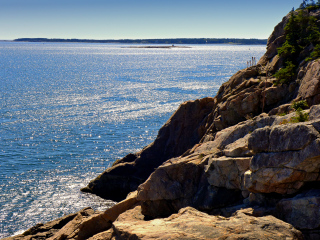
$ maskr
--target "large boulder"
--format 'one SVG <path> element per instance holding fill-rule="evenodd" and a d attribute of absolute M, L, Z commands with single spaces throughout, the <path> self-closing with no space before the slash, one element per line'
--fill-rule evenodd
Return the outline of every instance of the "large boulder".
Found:
<path fill-rule="evenodd" d="M 304 71 L 306 72 L 303 78 L 302 78 L 297 97 L 299 99 L 303 99 L 307 100 L 307 101 L 310 106 L 316 104 L 320 103 L 320 60 L 317 60 L 309 63 Z"/>
<path fill-rule="evenodd" d="M 241 191 L 229 190 L 225 188 L 221 188 L 210 185 L 206 176 L 204 166 L 208 160 L 200 154 L 195 153 L 183 158 L 171 159 L 166 162 L 154 171 L 146 182 L 139 186 L 137 198 L 141 202 L 142 212 L 145 216 L 153 218 L 160 217 L 167 217 L 185 207 L 190 206 L 206 211 L 216 208 L 223 207 L 241 200 Z"/>
<path fill-rule="evenodd" d="M 219 187 L 223 187 L 229 189 L 245 190 L 243 184 L 243 180 L 244 174 L 249 168 L 251 157 L 238 157 L 234 158 L 230 157 L 220 157 L 218 158 L 210 158 L 208 163 L 206 172 L 207 174 L 209 184 L 213 186 Z"/>
<path fill-rule="evenodd" d="M 304 123 L 286 124 L 278 125 L 255 130 L 251 135 L 249 139 L 249 147 L 255 154 L 250 164 L 250 169 L 245 174 L 245 187 L 252 192 L 288 194 L 293 194 L 303 187 L 306 183 L 320 180 L 319 171 L 320 173 L 320 150 L 319 119 L 313 121 Z"/>
<path fill-rule="evenodd" d="M 218 208 L 224 207 L 238 203 L 248 194 L 243 184 L 244 173 L 248 170 L 252 155 L 248 148 L 248 140 L 250 133 L 257 128 L 272 125 L 276 117 L 263 114 L 255 118 L 225 129 L 217 133 L 213 141 L 209 141 L 197 145 L 181 157 L 170 159 L 157 168 L 144 183 L 139 186 L 137 198 L 142 204 L 142 210 L 143 214 L 149 217 L 165 217 L 177 212 L 182 208 L 189 206 L 205 211 L 210 212 Z"/>
<path fill-rule="evenodd" d="M 143 216 L 140 212 L 140 208 L 136 207 L 135 209 L 128 211 L 121 215 L 113 224 L 113 229 L 90 238 L 90 240 L 107 239 L 105 240 L 122 239 L 181 239 L 259 239 L 304 239 L 301 233 L 290 225 L 272 216 L 258 217 L 252 216 L 252 209 L 247 209 L 239 211 L 233 216 L 229 218 L 225 218 L 220 216 L 211 216 L 207 214 L 190 207 L 182 209 L 177 213 L 167 218 L 149 221 L 145 221 Z"/>

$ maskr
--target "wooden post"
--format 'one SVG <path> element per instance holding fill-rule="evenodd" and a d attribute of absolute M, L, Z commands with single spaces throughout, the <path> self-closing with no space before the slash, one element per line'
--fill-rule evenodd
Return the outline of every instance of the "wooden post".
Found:
<path fill-rule="evenodd" d="M 263 96 L 262 109 L 262 114 L 264 112 L 265 102 L 266 90 L 266 86 L 268 75 L 268 69 L 266 72 L 266 76 L 264 90 Z"/>

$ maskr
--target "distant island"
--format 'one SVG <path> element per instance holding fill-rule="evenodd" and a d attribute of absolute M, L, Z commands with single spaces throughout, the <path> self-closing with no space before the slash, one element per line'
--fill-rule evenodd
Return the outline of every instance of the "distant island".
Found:
<path fill-rule="evenodd" d="M 75 43 L 73 42 L 90 43 L 113 43 L 136 44 L 192 44 L 230 44 L 253 45 L 267 45 L 267 39 L 248 39 L 226 38 L 187 38 L 165 39 L 131 39 L 109 40 L 102 40 L 80 39 L 65 39 L 51 38 L 53 39 L 45 38 L 20 38 L 13 40 L 16 42 L 70 42 Z"/>

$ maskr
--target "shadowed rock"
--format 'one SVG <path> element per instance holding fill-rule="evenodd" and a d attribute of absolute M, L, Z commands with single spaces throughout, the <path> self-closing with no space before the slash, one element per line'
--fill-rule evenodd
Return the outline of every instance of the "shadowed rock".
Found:
<path fill-rule="evenodd" d="M 158 135 L 155 141 L 138 153 L 133 156 L 131 153 L 129 160 L 127 156 L 125 161 L 121 160 L 112 167 L 108 169 L 94 180 L 90 182 L 86 188 L 82 189 L 82 191 L 93 193 L 107 199 L 111 199 L 117 201 L 124 199 L 129 192 L 136 190 L 139 185 L 145 181 L 154 170 L 165 161 L 173 157 L 179 156 L 199 142 L 205 132 L 204 120 L 212 110 L 215 104 L 213 98 L 204 98 L 204 99 L 186 102 L 179 107 L 179 108 L 167 122 L 159 131 Z"/>

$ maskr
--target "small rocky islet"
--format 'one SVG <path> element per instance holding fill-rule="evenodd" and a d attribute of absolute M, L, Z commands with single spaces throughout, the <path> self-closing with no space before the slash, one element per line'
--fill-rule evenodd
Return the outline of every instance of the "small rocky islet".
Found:
<path fill-rule="evenodd" d="M 288 56 L 280 53 L 289 41 L 288 28 L 295 17 L 303 16 L 315 22 L 316 26 L 320 29 L 320 9 L 311 8 L 304 10 L 298 10 L 290 13 L 277 25 L 268 40 L 266 52 L 257 64 L 239 71 L 221 86 L 216 96 L 183 103 L 160 130 L 155 141 L 137 153 L 130 154 L 119 160 L 85 187 L 82 191 L 95 194 L 119 202 L 104 212 L 95 212 L 91 207 L 45 224 L 38 224 L 24 233 L 7 239 L 131 239 L 320 239 L 320 56 L 316 56 L 317 46 L 313 41 L 308 43 L 294 56 L 296 66 L 290 79 L 281 79 L 279 72 L 289 69 Z"/>

